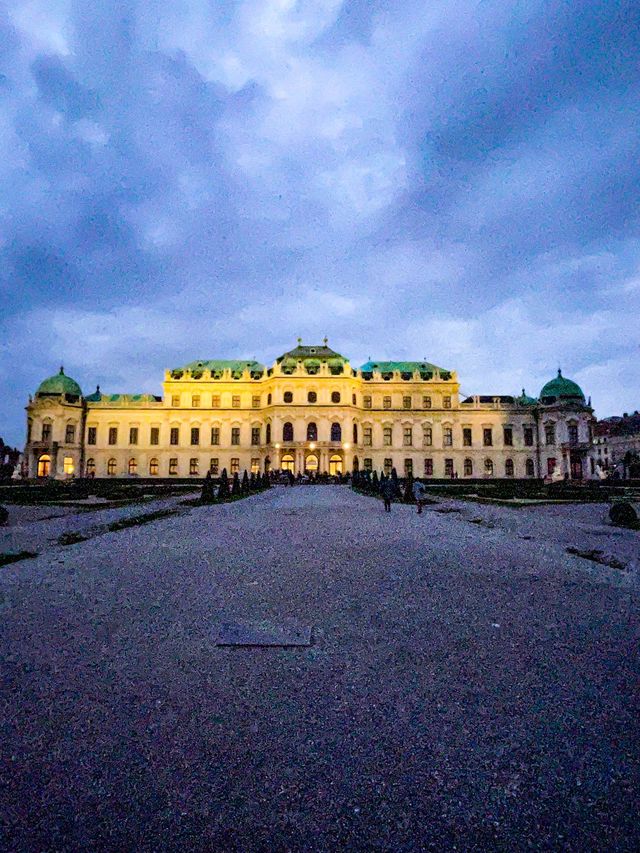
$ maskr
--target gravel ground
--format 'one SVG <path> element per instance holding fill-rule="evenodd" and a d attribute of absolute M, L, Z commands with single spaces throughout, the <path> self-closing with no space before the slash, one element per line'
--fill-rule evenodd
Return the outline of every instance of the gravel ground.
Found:
<path fill-rule="evenodd" d="M 556 530 L 558 508 L 553 507 L 546 528 L 539 511 L 465 505 L 459 514 L 397 506 L 386 516 L 380 503 L 340 487 L 277 488 L 238 503 L 192 509 L 186 514 L 103 536 L 6 567 L 0 572 L 3 623 L 2 796 L 7 850 L 405 851 L 638 850 L 638 573 L 617 571 L 565 553 L 565 540 L 521 530 Z M 236 618 L 279 620 L 290 617 L 314 626 L 311 648 L 217 648 L 214 639 L 220 621 Z M 596 518 L 566 518 L 577 539 Z M 468 522 L 490 511 L 494 526 Z M 639 539 L 625 531 L 623 548 Z"/>

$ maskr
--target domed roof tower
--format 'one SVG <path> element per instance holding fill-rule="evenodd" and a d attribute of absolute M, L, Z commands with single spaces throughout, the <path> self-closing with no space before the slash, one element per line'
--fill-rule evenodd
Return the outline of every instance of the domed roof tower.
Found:
<path fill-rule="evenodd" d="M 65 375 L 63 367 L 61 365 L 59 373 L 52 376 L 44 380 L 39 386 L 36 392 L 36 398 L 63 396 L 79 399 L 82 395 L 82 391 L 78 383 L 70 377 Z"/>
<path fill-rule="evenodd" d="M 571 380 L 563 377 L 560 369 L 558 369 L 558 373 L 556 377 L 545 384 L 540 393 L 540 400 L 542 404 L 552 404 L 566 402 L 585 404 L 585 396 L 579 385 Z"/>

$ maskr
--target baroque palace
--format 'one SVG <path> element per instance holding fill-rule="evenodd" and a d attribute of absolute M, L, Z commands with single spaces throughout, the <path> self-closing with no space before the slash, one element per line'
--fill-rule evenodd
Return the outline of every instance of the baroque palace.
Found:
<path fill-rule="evenodd" d="M 457 374 L 426 362 L 370 361 L 357 368 L 327 345 L 303 346 L 299 338 L 297 347 L 279 357 L 271 368 L 254 361 L 222 360 L 196 361 L 165 372 L 162 397 L 146 394 L 83 394 L 80 386 L 62 371 L 42 382 L 27 408 L 28 424 L 25 464 L 28 477 L 202 477 L 207 473 L 277 470 L 341 473 L 357 469 L 390 472 L 394 466 L 399 475 L 433 478 L 583 478 L 591 476 L 592 410 L 579 386 L 559 374 L 544 386 L 539 396 L 471 396 L 461 399 Z"/>

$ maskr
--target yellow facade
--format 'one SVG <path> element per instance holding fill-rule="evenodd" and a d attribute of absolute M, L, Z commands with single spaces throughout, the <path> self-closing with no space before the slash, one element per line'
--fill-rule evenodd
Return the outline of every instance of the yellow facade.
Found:
<path fill-rule="evenodd" d="M 296 348 L 280 357 L 270 368 L 251 362 L 198 362 L 165 373 L 162 398 L 149 395 L 80 395 L 77 385 L 62 374 L 45 381 L 27 408 L 29 432 L 25 453 L 29 477 L 49 476 L 63 479 L 87 474 L 96 477 L 202 477 L 210 469 L 213 474 L 284 469 L 336 473 L 367 469 L 434 478 L 542 477 L 555 467 L 556 475 L 589 476 L 585 466 L 577 466 L 591 446 L 592 410 L 578 400 L 546 399 L 546 403 L 523 396 L 475 397 L 460 400 L 457 374 L 423 362 L 379 362 L 352 368 L 348 361 L 324 346 Z"/>

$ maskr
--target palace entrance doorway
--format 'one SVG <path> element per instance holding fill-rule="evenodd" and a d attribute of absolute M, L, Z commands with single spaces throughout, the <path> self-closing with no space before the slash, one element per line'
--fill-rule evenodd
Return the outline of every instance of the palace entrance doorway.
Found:
<path fill-rule="evenodd" d="M 51 457 L 45 454 L 38 458 L 37 475 L 40 478 L 45 478 L 50 476 L 51 466 Z"/>
<path fill-rule="evenodd" d="M 295 465 L 294 458 L 292 454 L 287 453 L 282 456 L 280 468 L 284 471 L 295 472 Z"/>
<path fill-rule="evenodd" d="M 330 457 L 329 462 L 329 474 L 333 476 L 343 473 L 343 460 L 341 456 L 337 454 L 335 454 Z"/>
<path fill-rule="evenodd" d="M 318 458 L 316 454 L 308 454 L 305 460 L 305 471 L 307 471 L 314 474 L 318 472 Z"/>

